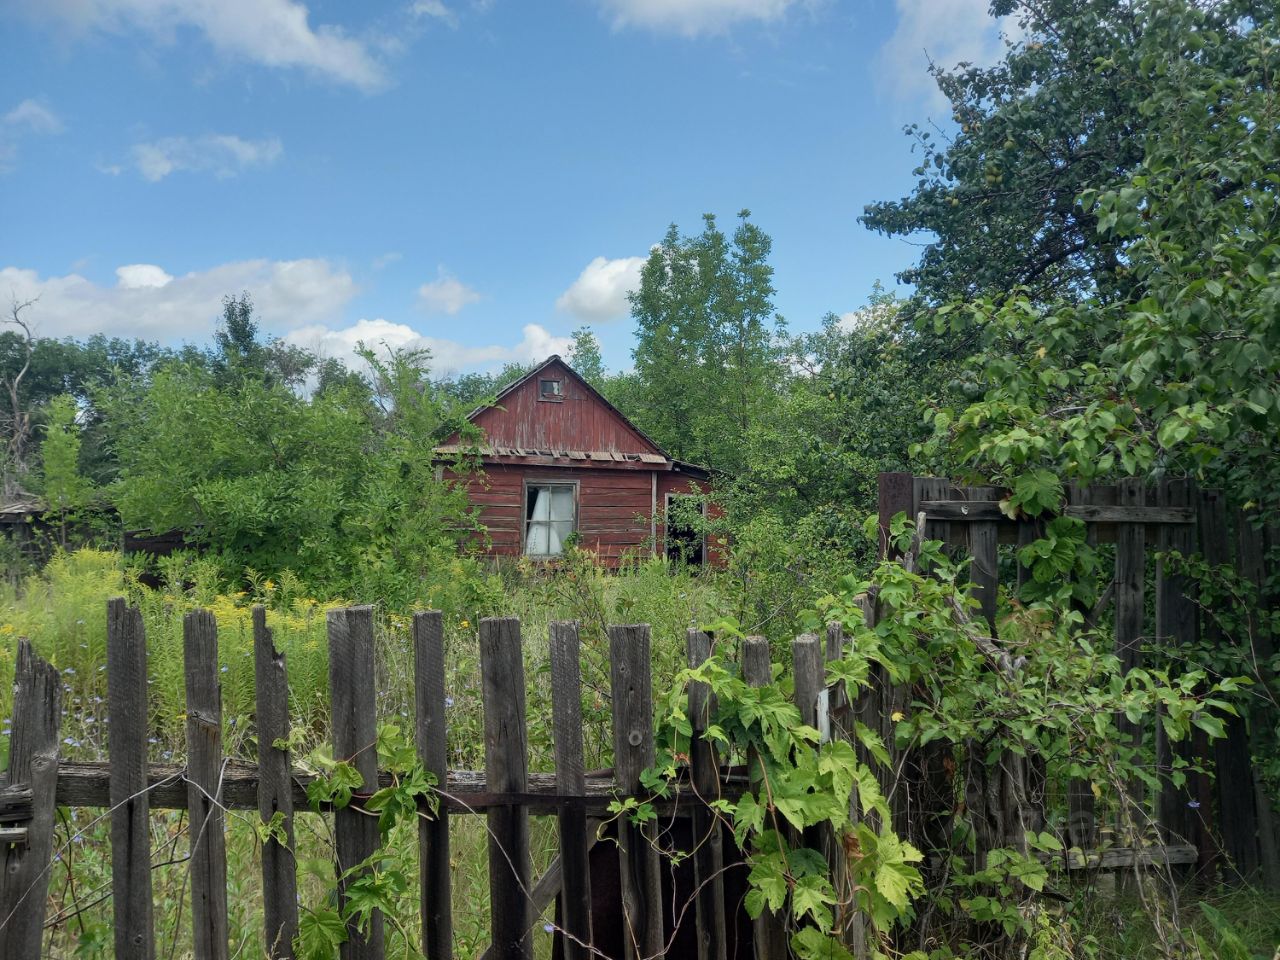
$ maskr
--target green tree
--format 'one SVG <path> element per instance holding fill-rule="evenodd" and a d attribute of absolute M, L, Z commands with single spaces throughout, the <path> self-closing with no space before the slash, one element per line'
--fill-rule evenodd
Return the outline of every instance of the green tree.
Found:
<path fill-rule="evenodd" d="M 998 295 L 1020 287 L 1036 298 L 1077 291 L 1110 299 L 1127 295 L 1128 281 L 1121 270 L 1126 238 L 1098 232 L 1096 211 L 1075 201 L 1084 189 L 1113 189 L 1125 184 L 1143 158 L 1143 133 L 1150 119 L 1141 109 L 1157 81 L 1157 70 L 1139 54 L 1162 15 L 1162 2 L 1117 3 L 1112 0 L 991 0 L 992 16 L 1015 15 L 1023 33 L 998 64 L 985 68 L 968 64 L 931 70 L 949 105 L 955 128 L 931 131 L 916 123 L 906 128 L 920 157 L 915 188 L 905 199 L 869 204 L 860 221 L 887 236 L 920 237 L 926 244 L 918 262 L 899 276 L 927 303 L 938 304 L 959 296 Z M 1206 4 L 1206 27 L 1232 29 L 1226 4 Z"/>
<path fill-rule="evenodd" d="M 592 386 L 600 389 L 606 378 L 606 373 L 599 341 L 589 326 L 583 326 L 574 331 L 568 359 L 573 368 Z"/>
<path fill-rule="evenodd" d="M 77 418 L 77 406 L 74 398 L 66 394 L 53 398 L 48 404 L 45 411 L 44 439 L 40 448 L 41 466 L 38 485 L 48 507 L 48 513 L 57 520 L 61 547 L 67 547 L 67 524 L 86 505 L 92 492 L 92 485 L 80 473 L 81 438 Z"/>
<path fill-rule="evenodd" d="M 770 238 L 750 220 L 750 212 L 743 209 L 731 240 L 718 228 L 715 215 L 705 214 L 703 231 L 697 236 L 683 237 L 674 223 L 643 266 L 640 287 L 629 296 L 637 328 L 634 355 L 637 385 L 631 411 L 638 423 L 676 456 L 733 473 L 746 468 L 741 441 L 752 424 L 768 412 L 785 371 L 781 367 L 783 320 L 774 313 Z"/>

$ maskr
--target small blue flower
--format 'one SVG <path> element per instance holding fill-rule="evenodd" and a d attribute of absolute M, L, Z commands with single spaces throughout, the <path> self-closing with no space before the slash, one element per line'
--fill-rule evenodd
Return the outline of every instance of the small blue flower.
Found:
<path fill-rule="evenodd" d="M 554 933 L 554 925 L 551 923 L 544 923 L 543 928 L 546 933 Z"/>
<path fill-rule="evenodd" d="M 74 668 L 67 667 L 63 672 L 64 675 L 74 675 L 75 673 Z"/>
<path fill-rule="evenodd" d="M 454 704 L 454 700 L 451 696 L 446 696 L 445 700 L 445 704 L 446 708 L 451 708 Z"/>
<path fill-rule="evenodd" d="M 224 665 L 220 667 L 220 672 L 224 673 L 228 672 L 228 666 Z"/>
<path fill-rule="evenodd" d="M 1201 805 L 1198 800 L 1192 800 L 1188 802 L 1187 806 L 1192 809 L 1199 809 Z"/>

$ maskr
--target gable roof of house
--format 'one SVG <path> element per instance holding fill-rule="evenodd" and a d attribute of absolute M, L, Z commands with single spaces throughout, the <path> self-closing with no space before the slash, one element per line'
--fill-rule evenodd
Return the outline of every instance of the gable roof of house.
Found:
<path fill-rule="evenodd" d="M 636 425 L 591 384 L 558 355 L 553 354 L 501 389 L 492 401 L 478 406 L 468 414 L 467 419 L 474 422 L 487 411 L 501 406 L 502 402 L 552 367 L 558 365 L 574 378 L 576 382 L 623 425 L 652 448 L 652 452 L 621 452 L 605 450 L 536 449 L 517 447 L 499 447 L 485 444 L 475 445 L 462 444 L 457 434 L 435 450 L 441 454 L 476 452 L 487 458 L 530 463 L 561 463 L 567 460 L 571 466 L 635 466 L 640 468 L 679 471 L 705 479 L 710 475 L 706 468 L 674 459 L 654 440 Z"/>

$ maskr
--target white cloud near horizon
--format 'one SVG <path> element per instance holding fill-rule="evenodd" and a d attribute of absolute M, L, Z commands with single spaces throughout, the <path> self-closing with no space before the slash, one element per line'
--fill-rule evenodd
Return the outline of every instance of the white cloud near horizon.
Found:
<path fill-rule="evenodd" d="M 206 134 L 195 138 L 182 136 L 162 138 L 158 140 L 134 145 L 131 152 L 133 165 L 146 180 L 156 182 L 175 172 L 207 172 L 220 179 L 227 179 L 251 167 L 271 165 L 283 154 L 283 148 L 280 139 L 245 140 L 238 136 L 225 134 Z M 115 172 L 119 167 L 104 168 L 104 172 Z"/>
<path fill-rule="evenodd" d="M 896 99 L 924 102 L 933 109 L 946 109 L 947 103 L 927 69 L 931 60 L 944 68 L 951 68 L 962 61 L 984 66 L 998 62 L 1005 50 L 1002 33 L 1014 38 L 1020 35 L 1017 19 L 1012 15 L 996 20 L 989 15 L 989 0 L 895 0 L 898 22 L 895 31 L 878 53 L 877 83 Z"/>
<path fill-rule="evenodd" d="M 360 369 L 362 365 L 356 353 L 359 343 L 380 353 L 387 349 L 426 349 L 431 355 L 430 369 L 435 377 L 475 369 L 495 370 L 509 362 L 529 363 L 542 360 L 553 354 L 566 354 L 571 344 L 571 338 L 553 335 L 539 324 L 527 324 L 522 328 L 520 340 L 516 344 L 465 345 L 454 340 L 422 334 L 409 325 L 386 320 L 363 318 L 348 326 L 336 328 L 323 324 L 302 327 L 285 334 L 286 342 L 338 359 L 354 369 Z"/>
<path fill-rule="evenodd" d="M 27 15 L 34 19 L 56 20 L 77 34 L 91 31 L 122 32 L 131 29 L 148 34 L 162 42 L 170 42 L 183 27 L 198 30 L 219 53 L 273 68 L 296 68 L 368 91 L 384 86 L 387 79 L 382 65 L 374 58 L 367 43 L 349 36 L 342 28 L 330 25 L 311 26 L 308 7 L 297 0 L 47 0 L 27 6 Z"/>
<path fill-rule="evenodd" d="M 609 18 L 614 28 L 640 27 L 660 32 L 670 32 L 686 37 L 722 33 L 736 24 L 749 21 L 768 22 L 779 20 L 798 0 L 598 0 L 599 7 Z"/>
<path fill-rule="evenodd" d="M 641 271 L 646 261 L 645 257 L 628 257 L 613 259 L 597 256 L 585 267 L 577 278 L 556 301 L 557 309 L 589 322 L 605 322 L 629 315 L 630 305 L 626 295 L 640 286 Z"/>
<path fill-rule="evenodd" d="M 458 280 L 443 266 L 438 266 L 437 271 L 437 280 L 423 283 L 417 291 L 419 306 L 428 312 L 455 315 L 466 306 L 482 299 L 482 294 Z"/>
<path fill-rule="evenodd" d="M 27 315 L 37 336 L 60 338 L 98 334 L 170 342 L 207 340 L 222 315 L 222 297 L 248 291 L 254 301 L 255 311 L 263 330 L 280 330 L 335 321 L 358 290 L 349 273 L 324 259 L 281 261 L 258 259 L 225 264 L 175 277 L 156 264 L 127 264 L 116 269 L 116 286 L 104 286 L 75 273 L 44 277 L 32 270 L 12 266 L 0 268 L 0 293 L 19 301 L 36 300 Z"/>

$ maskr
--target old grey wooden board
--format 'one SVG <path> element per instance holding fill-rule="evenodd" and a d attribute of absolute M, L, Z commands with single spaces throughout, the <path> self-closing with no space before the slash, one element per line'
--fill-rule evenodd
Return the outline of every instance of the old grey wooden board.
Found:
<path fill-rule="evenodd" d="M 14 676 L 13 725 L 10 744 L 6 792 L 13 801 L 15 810 L 25 807 L 23 820 L 5 820 L 8 838 L 0 843 L 0 957 L 16 960 L 35 960 L 40 956 L 52 857 L 61 705 L 61 683 L 57 669 L 35 654 L 28 639 L 21 639 L 18 645 Z"/>
<path fill-rule="evenodd" d="M 333 747 L 335 759 L 351 763 L 364 779 L 363 793 L 371 792 L 378 779 L 376 744 L 377 737 L 372 607 L 357 606 L 328 612 L 327 616 Z M 377 820 L 352 807 L 336 810 L 334 815 L 335 843 L 339 873 L 345 873 L 367 859 L 380 846 Z M 363 934 L 353 923 L 348 925 L 348 938 L 340 947 L 341 960 L 381 960 L 384 956 L 384 934 L 382 913 L 374 911 Z M 345 882 L 339 881 L 340 895 L 345 896 Z"/>
<path fill-rule="evenodd" d="M 624 625 L 608 627 L 611 664 L 611 687 L 614 729 L 615 775 L 619 788 L 629 793 L 638 793 L 641 789 L 640 775 L 655 762 L 655 751 L 649 626 L 645 625 Z M 627 960 L 657 956 L 663 952 L 665 942 L 661 893 L 660 863 L 651 826 L 641 826 L 625 820 L 619 826 L 619 849 L 624 930 Z"/>
<path fill-rule="evenodd" d="M 486 782 L 491 791 L 524 791 L 527 786 L 526 695 L 519 619 L 513 618 L 490 618 L 481 621 L 479 630 L 485 742 Z M 530 858 L 528 810 L 518 806 L 493 807 L 487 813 L 489 834 L 488 851 L 492 942 L 495 960 L 532 960 L 533 949 L 530 931 L 532 870 Z"/>
<path fill-rule="evenodd" d="M 695 793 L 701 800 L 695 802 L 692 813 L 696 902 L 695 917 L 699 960 L 725 960 L 727 952 L 727 933 L 725 915 L 723 832 L 717 815 L 707 805 L 720 797 L 720 787 L 715 746 L 705 738 L 713 708 L 713 699 L 707 684 L 694 682 L 689 685 L 689 716 L 691 728 L 689 767 Z M 685 635 L 688 667 L 698 668 L 711 656 L 711 637 L 704 631 L 690 628 Z"/>
<path fill-rule="evenodd" d="M 190 844 L 190 877 L 194 960 L 227 960 L 229 955 L 225 826 L 221 804 L 222 718 L 218 662 L 217 623 L 208 610 L 195 610 L 186 614 L 183 622 L 185 665 L 187 765 Z"/>
<path fill-rule="evenodd" d="M 285 655 L 275 649 L 271 630 L 267 627 L 265 607 L 257 604 L 252 610 L 255 656 L 255 696 L 258 750 L 257 806 L 262 823 L 269 824 L 278 816 L 284 833 L 283 841 L 271 836 L 263 842 L 261 855 L 264 915 L 264 941 L 269 960 L 291 960 L 299 923 L 296 875 L 292 767 L 288 750 L 276 745 L 277 741 L 287 741 L 289 730 L 287 673 Z M 226 793 L 227 781 L 223 775 L 223 804 L 227 803 Z"/>
<path fill-rule="evenodd" d="M 147 758 L 148 716 L 146 646 L 141 612 L 120 597 L 108 602 L 108 641 L 107 646 L 109 781 L 115 957 L 119 960 L 154 960 L 154 929 L 150 853 L 150 807 L 147 786 Z"/>
<path fill-rule="evenodd" d="M 416 612 L 413 619 L 413 636 L 415 663 L 415 741 L 419 757 L 425 769 L 448 789 L 444 629 L 441 611 Z M 452 960 L 451 872 L 448 810 L 442 803 L 435 817 L 419 819 L 419 854 L 420 904 L 423 950 L 428 960 Z"/>
<path fill-rule="evenodd" d="M 548 626 L 552 680 L 553 744 L 557 789 L 563 794 L 582 794 L 586 788 L 583 752 L 582 695 L 579 635 L 577 622 L 553 622 Z M 589 853 L 591 839 L 588 835 L 586 811 L 580 807 L 566 807 L 558 815 L 560 846 L 559 863 L 563 877 L 561 898 L 566 960 L 588 960 L 593 942 Z"/>

